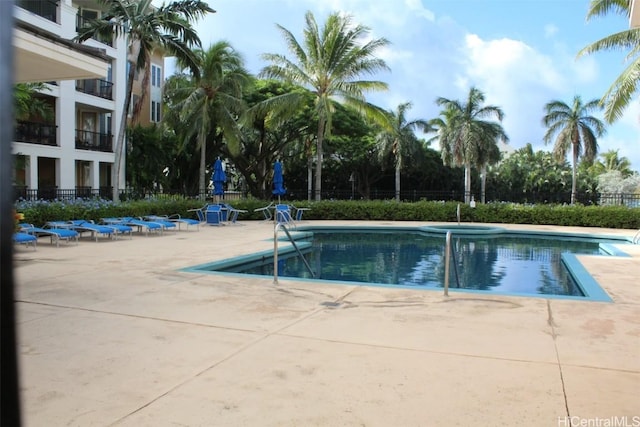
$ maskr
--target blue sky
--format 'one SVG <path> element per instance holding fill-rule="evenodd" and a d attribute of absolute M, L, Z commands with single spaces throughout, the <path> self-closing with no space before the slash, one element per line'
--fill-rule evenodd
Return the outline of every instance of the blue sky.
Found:
<path fill-rule="evenodd" d="M 530 143 L 537 149 L 552 150 L 541 141 L 545 131 L 541 124 L 544 104 L 553 99 L 559 99 L 569 104 L 575 95 L 580 95 L 585 102 L 601 96 L 625 67 L 623 52 L 598 53 L 578 60 L 575 55 L 581 48 L 605 36 L 628 28 L 628 20 L 619 15 L 585 21 L 589 0 L 291 0 L 209 0 L 210 7 L 218 11 L 197 23 L 196 27 L 204 47 L 223 39 L 228 41 L 242 54 L 249 70 L 257 74 L 266 63 L 260 58 L 263 53 L 281 53 L 290 57 L 276 23 L 288 29 L 301 42 L 305 11 L 312 11 L 320 25 L 331 11 L 341 11 L 351 15 L 354 22 L 370 27 L 372 37 L 385 37 L 391 44 L 379 53 L 391 69 L 374 77 L 389 84 L 388 92 L 368 94 L 369 101 L 388 109 L 395 109 L 399 103 L 410 101 L 414 104 L 409 113 L 410 118 L 435 118 L 441 109 L 433 101 L 438 97 L 463 100 L 472 85 L 485 92 L 487 103 L 500 106 L 505 113 L 504 127 L 510 138 L 510 146 L 516 149 Z M 633 169 L 640 170 L 640 103 L 637 96 L 623 118 L 609 127 L 606 135 L 599 142 L 600 152 L 617 149 L 632 162 Z"/>

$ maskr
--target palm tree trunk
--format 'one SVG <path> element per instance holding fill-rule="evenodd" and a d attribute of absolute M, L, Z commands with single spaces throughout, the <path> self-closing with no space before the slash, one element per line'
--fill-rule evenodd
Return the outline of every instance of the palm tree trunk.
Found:
<path fill-rule="evenodd" d="M 200 156 L 199 179 L 199 198 L 206 200 L 206 188 L 205 184 L 206 164 L 206 135 L 204 127 L 204 123 L 203 128 L 199 133 L 198 140 L 199 138 L 200 152 Z"/>
<path fill-rule="evenodd" d="M 308 201 L 312 200 L 313 178 L 313 160 L 311 156 L 310 155 L 307 159 L 307 185 Z"/>
<path fill-rule="evenodd" d="M 575 142 L 573 145 L 573 151 L 572 155 L 573 159 L 572 170 L 572 180 L 571 201 L 571 205 L 575 204 L 576 195 L 577 177 L 577 172 L 578 154 L 577 145 Z"/>
<path fill-rule="evenodd" d="M 320 117 L 318 125 L 318 131 L 317 146 L 316 150 L 317 154 L 316 170 L 315 183 L 315 200 L 320 202 L 321 198 L 322 170 L 323 150 L 323 142 L 326 122 L 324 118 Z"/>
<path fill-rule="evenodd" d="M 482 165 L 481 168 L 481 203 L 485 204 L 486 192 L 486 165 Z"/>
<path fill-rule="evenodd" d="M 114 166 L 112 170 L 113 202 L 119 202 L 120 176 L 121 166 L 123 162 L 123 157 L 127 124 L 133 88 L 133 83 L 135 75 L 136 65 L 135 59 L 139 55 L 140 46 L 139 41 L 132 41 L 129 47 L 130 53 L 128 59 L 129 67 L 127 79 L 125 102 L 122 111 L 120 126 L 116 140 L 116 144 L 114 148 Z"/>
<path fill-rule="evenodd" d="M 400 188 L 401 182 L 400 178 L 401 164 L 401 158 L 399 153 L 396 153 L 397 156 L 395 172 L 395 198 L 396 202 L 400 202 Z"/>
<path fill-rule="evenodd" d="M 465 192 L 464 197 L 464 201 L 467 205 L 470 201 L 471 191 L 471 167 L 469 163 L 465 163 L 465 182 L 464 190 Z"/>

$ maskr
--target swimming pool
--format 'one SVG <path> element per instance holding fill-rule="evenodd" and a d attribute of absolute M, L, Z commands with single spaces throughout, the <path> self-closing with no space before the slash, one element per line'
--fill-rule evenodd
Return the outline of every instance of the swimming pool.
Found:
<path fill-rule="evenodd" d="M 625 243 L 626 240 L 614 237 L 599 238 L 561 233 L 554 234 L 503 230 L 498 227 L 461 227 L 452 229 L 453 256 L 449 285 L 451 290 L 519 295 L 571 298 L 610 301 L 608 296 L 582 266 L 575 255 L 580 254 L 605 254 L 611 252 L 609 243 Z M 279 251 L 278 274 L 279 278 L 290 278 L 421 289 L 441 289 L 444 283 L 444 235 L 451 227 L 436 227 L 395 228 L 307 228 L 297 235 L 297 241 L 314 274 L 314 278 L 298 255 L 283 242 Z M 231 260 L 192 267 L 186 270 L 249 275 L 273 276 L 273 251 Z"/>

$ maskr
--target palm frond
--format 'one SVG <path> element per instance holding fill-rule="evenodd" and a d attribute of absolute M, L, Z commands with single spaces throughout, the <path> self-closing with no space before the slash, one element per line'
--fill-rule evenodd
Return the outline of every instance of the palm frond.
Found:
<path fill-rule="evenodd" d="M 632 63 L 622 72 L 603 96 L 600 103 L 605 106 L 604 115 L 605 119 L 608 123 L 612 123 L 621 118 L 626 107 L 628 106 L 638 89 L 638 84 L 640 81 L 640 58 Z"/>

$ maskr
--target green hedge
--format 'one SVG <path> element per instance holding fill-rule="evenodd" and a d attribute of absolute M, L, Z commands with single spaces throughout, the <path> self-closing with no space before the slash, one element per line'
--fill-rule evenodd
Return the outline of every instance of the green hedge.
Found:
<path fill-rule="evenodd" d="M 629 208 L 622 206 L 540 205 L 522 205 L 507 203 L 478 204 L 475 208 L 454 202 L 433 202 L 397 203 L 393 201 L 325 201 L 315 202 L 299 201 L 292 204 L 298 207 L 312 208 L 304 214 L 304 219 L 315 220 L 367 220 L 390 221 L 424 221 L 453 222 L 457 221 L 456 212 L 460 204 L 461 222 L 536 224 L 634 229 L 640 229 L 640 208 Z M 81 200 L 66 202 L 21 202 L 16 204 L 16 210 L 25 214 L 24 222 L 42 225 L 49 221 L 77 219 L 85 219 L 97 221 L 105 217 L 179 214 L 184 217 L 196 218 L 195 213 L 189 210 L 203 207 L 204 201 L 174 197 L 158 199 L 117 203 L 99 200 Z M 254 210 L 266 206 L 270 202 L 253 199 L 229 201 L 236 208 L 249 211 L 239 216 L 239 220 L 263 220 L 263 214 Z"/>

